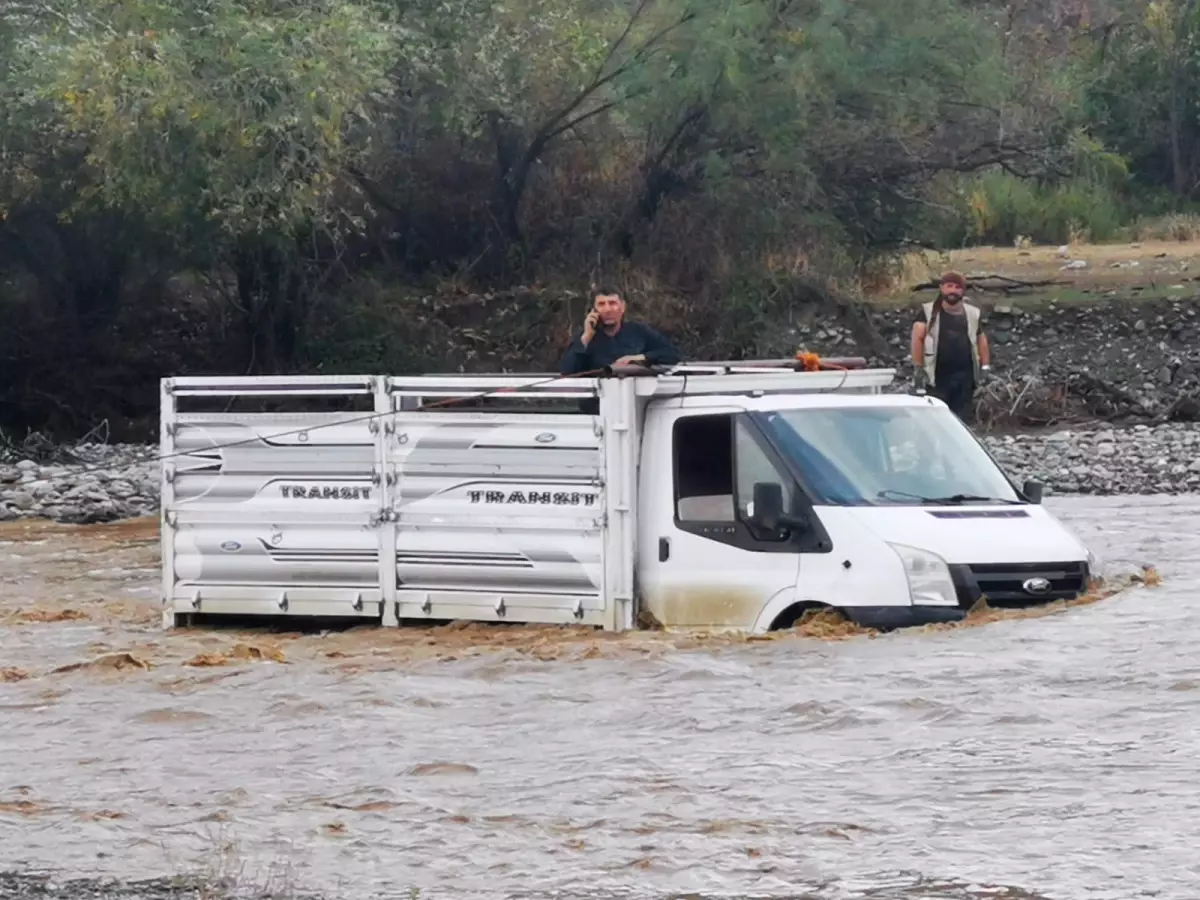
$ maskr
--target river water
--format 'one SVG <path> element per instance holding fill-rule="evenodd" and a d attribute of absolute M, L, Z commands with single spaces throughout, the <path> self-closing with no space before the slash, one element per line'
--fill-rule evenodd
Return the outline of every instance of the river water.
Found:
<path fill-rule="evenodd" d="M 0 867 L 131 878 L 202 869 L 252 885 L 285 884 L 341 896 L 568 897 L 735 896 L 842 898 L 1196 898 L 1200 889 L 1200 500 L 1065 499 L 1049 502 L 1114 571 L 1154 563 L 1165 581 L 1051 615 L 946 630 L 756 641 L 655 635 L 563 637 L 535 629 L 365 630 L 306 637 L 216 630 L 162 633 L 155 610 L 157 537 L 154 522 L 80 528 L 8 523 L 0 538 Z"/>

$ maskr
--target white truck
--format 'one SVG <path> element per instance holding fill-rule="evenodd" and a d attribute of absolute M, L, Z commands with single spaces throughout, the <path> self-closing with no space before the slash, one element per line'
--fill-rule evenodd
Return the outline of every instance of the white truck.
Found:
<path fill-rule="evenodd" d="M 959 619 L 984 594 L 992 605 L 1028 605 L 1076 596 L 1088 589 L 1094 558 L 1040 503 L 1040 484 L 1015 485 L 945 404 L 926 396 L 886 392 L 894 371 L 850 367 L 798 372 L 795 361 L 683 363 L 667 373 L 585 378 L 542 375 L 175 377 L 161 383 L 162 525 L 162 598 L 167 628 L 207 615 L 354 618 L 383 624 L 455 620 L 573 624 L 620 631 L 650 624 L 763 632 L 791 626 L 806 610 L 835 607 L 860 624 L 883 629 Z M 244 413 L 230 409 L 248 398 L 261 408 Z M 264 397 L 281 409 L 263 412 Z"/>

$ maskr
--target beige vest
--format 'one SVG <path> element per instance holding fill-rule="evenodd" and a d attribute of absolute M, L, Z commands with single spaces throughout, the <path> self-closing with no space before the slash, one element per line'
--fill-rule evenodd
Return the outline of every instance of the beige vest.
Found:
<path fill-rule="evenodd" d="M 941 316 L 946 315 L 944 309 L 932 327 L 927 327 L 924 343 L 924 367 L 927 374 L 929 384 L 935 384 L 936 358 Z M 967 330 L 975 367 L 976 377 L 978 381 L 980 364 L 977 340 L 981 315 L 981 310 L 964 299 L 962 306 L 967 319 Z M 926 323 L 930 320 L 934 303 L 931 301 L 923 304 Z"/>

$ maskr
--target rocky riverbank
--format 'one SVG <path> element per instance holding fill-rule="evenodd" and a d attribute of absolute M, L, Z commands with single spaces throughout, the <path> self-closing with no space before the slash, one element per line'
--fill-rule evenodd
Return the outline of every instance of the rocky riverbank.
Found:
<path fill-rule="evenodd" d="M 1142 425 L 1121 429 L 1092 426 L 1043 432 L 983 436 L 984 443 L 1017 482 L 1030 478 L 1044 482 L 1048 494 L 1170 494 L 1200 492 L 1200 426 L 1184 424 Z M 86 524 L 157 514 L 159 492 L 158 471 L 154 447 L 131 445 L 110 446 L 86 445 L 61 452 L 73 460 L 43 464 L 27 459 L 0 463 L 0 521 L 22 518 L 48 518 L 67 523 Z"/>
<path fill-rule="evenodd" d="M 1126 293 L 1059 301 L 1041 295 L 1018 299 L 980 293 L 971 299 L 984 310 L 983 325 L 992 346 L 993 373 L 979 395 L 979 417 L 983 426 L 1041 428 L 1077 423 L 1147 424 L 1200 421 L 1200 288 L 1189 287 L 1180 296 L 1145 299 Z M 919 312 L 916 298 L 910 306 L 879 306 L 850 321 L 838 323 L 798 323 L 792 332 L 797 346 L 828 355 L 861 355 L 873 365 L 896 366 L 904 379 L 912 376 L 908 360 L 911 326 Z"/>
<path fill-rule="evenodd" d="M 174 879 L 160 879 L 128 883 L 102 879 L 58 879 L 45 875 L 32 875 L 16 873 L 0 873 L 0 900 L 198 900 L 217 899 L 230 894 L 211 892 L 207 885 L 180 882 Z"/>
<path fill-rule="evenodd" d="M 311 896 L 289 887 L 279 890 L 240 885 L 230 879 L 225 880 L 199 877 L 160 878 L 134 881 L 122 881 L 102 878 L 68 879 L 45 874 L 10 872 L 0 872 L 0 900 L 285 900 L 302 900 Z"/>
<path fill-rule="evenodd" d="M 985 437 L 984 442 L 1003 468 L 1020 483 L 1028 477 L 1046 484 L 1048 494 L 1125 495 L 1179 494 L 1200 492 L 1200 426 L 1172 424 L 1153 427 L 1141 425 L 1126 429 L 1098 427 L 1059 430 L 1036 434 L 1015 434 Z"/>
<path fill-rule="evenodd" d="M 71 447 L 48 447 L 39 443 L 26 457 L 20 447 L 8 449 L 0 458 L 0 521 L 22 518 L 47 518 L 66 523 L 81 524 L 111 521 L 156 513 L 159 500 L 159 467 L 156 461 L 157 448 L 152 446 L 85 443 Z"/>
<path fill-rule="evenodd" d="M 1032 477 L 1045 483 L 1049 494 L 1156 494 L 1200 491 L 1200 293 L 1184 277 L 1173 297 L 1147 300 L 1128 293 L 1060 303 L 1050 297 L 993 301 L 978 296 L 994 351 L 994 375 L 979 394 L 980 434 L 1003 467 L 1019 481 Z M 89 443 L 63 448 L 32 440 L 0 447 L 0 520 L 37 516 L 75 524 L 106 521 L 155 513 L 158 503 L 158 469 L 153 446 Z M 898 366 L 902 381 L 910 376 L 906 344 L 916 308 L 877 307 L 855 324 L 796 323 L 787 342 L 828 355 L 865 355 L 873 365 Z"/>

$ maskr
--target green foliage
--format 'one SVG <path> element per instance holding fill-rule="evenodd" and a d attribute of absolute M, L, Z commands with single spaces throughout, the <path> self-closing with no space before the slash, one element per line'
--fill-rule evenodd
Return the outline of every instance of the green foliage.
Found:
<path fill-rule="evenodd" d="M 1102 242 L 1115 239 L 1138 206 L 1131 195 L 1131 174 L 1124 158 L 1109 150 L 1081 129 L 1074 131 L 1064 145 L 1060 156 L 1066 172 L 1054 177 L 1021 177 L 1003 169 L 994 169 L 956 184 L 954 213 L 940 237 L 949 244 L 991 244 L 1010 245 L 1020 239 L 1059 244 L 1075 241 Z"/>
<path fill-rule="evenodd" d="M 1101 183 L 1081 178 L 1053 184 L 1041 184 L 1003 172 L 991 172 L 976 180 L 971 186 L 966 199 L 968 215 L 960 236 L 964 243 L 1012 245 L 1020 236 L 1041 244 L 1060 244 L 1072 241 L 1107 241 L 1117 236 L 1125 218 L 1121 202 L 1112 189 Z"/>
<path fill-rule="evenodd" d="M 25 345 L 0 346 L 0 384 L 24 384 L 35 371 L 42 391 L 79 396 L 71 371 L 110 361 L 105 328 L 187 320 L 209 345 L 141 357 L 136 378 L 157 378 L 167 362 L 240 371 L 349 366 L 505 365 L 553 354 L 566 314 L 537 286 L 619 279 L 668 320 L 682 309 L 693 345 L 726 354 L 765 348 L 761 335 L 797 311 L 830 305 L 829 290 L 916 241 L 1104 240 L 1138 214 L 1166 212 L 1200 186 L 1200 29 L 1192 0 L 1115 0 L 1115 23 L 1070 21 L 1053 0 L 214 0 L 42 0 L 11 5 L 0 19 L 0 278 L 22 287 L 11 314 L 34 317 Z M 459 293 L 509 297 L 517 313 L 492 329 L 470 319 L 471 306 L 439 305 L 413 287 L 442 280 Z M 174 290 L 180 272 L 193 273 L 185 298 Z"/>
<path fill-rule="evenodd" d="M 1085 109 L 1099 138 L 1130 160 L 1140 181 L 1149 185 L 1169 187 L 1179 199 L 1194 197 L 1200 188 L 1200 6 L 1193 0 L 1123 0 L 1116 24 L 1094 48 L 1094 75 L 1088 84 Z"/>
<path fill-rule="evenodd" d="M 354 137 L 387 90 L 386 74 L 395 61 L 394 33 L 365 6 L 348 0 L 202 0 L 187 4 L 147 1 L 119 5 L 112 16 L 100 14 L 109 4 L 76 4 L 19 45 L 14 61 L 16 93 L 40 131 L 57 146 L 78 148 L 84 155 L 78 192 L 69 210 L 74 216 L 98 209 L 137 209 L 156 226 L 181 230 L 189 240 L 205 239 L 203 226 L 211 224 L 226 234 L 285 232 L 312 221 L 334 230 L 348 225 L 339 194 L 339 173 L 364 152 Z"/>

